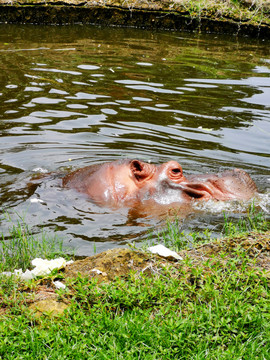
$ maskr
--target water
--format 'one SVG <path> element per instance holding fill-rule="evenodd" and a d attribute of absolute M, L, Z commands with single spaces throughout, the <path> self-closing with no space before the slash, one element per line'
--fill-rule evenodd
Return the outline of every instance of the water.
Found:
<path fill-rule="evenodd" d="M 0 24 L 0 104 L 0 206 L 8 210 L 13 221 L 22 216 L 36 233 L 44 229 L 49 232 L 55 232 L 80 255 L 91 255 L 94 249 L 98 252 L 134 241 L 138 241 L 148 234 L 149 229 L 163 225 L 161 220 L 134 213 L 132 209 L 113 210 L 96 206 L 80 194 L 61 188 L 57 174 L 92 164 L 123 158 L 134 158 L 159 163 L 173 159 L 181 164 L 185 173 L 215 172 L 236 167 L 247 170 L 257 184 L 262 197 L 256 202 L 263 211 L 269 211 L 270 163 L 270 42 L 213 35 L 146 31 L 131 29 L 101 28 L 88 26 L 49 27 L 43 26 L 24 26 Z M 199 204 L 194 214 L 183 219 L 183 228 L 220 230 L 224 210 L 234 213 L 236 217 L 247 209 L 247 204 L 210 204 Z M 31 185 L 34 174 L 48 173 L 36 187 Z M 1 232 L 7 233 L 10 224 L 2 214 L 1 219 Z"/>

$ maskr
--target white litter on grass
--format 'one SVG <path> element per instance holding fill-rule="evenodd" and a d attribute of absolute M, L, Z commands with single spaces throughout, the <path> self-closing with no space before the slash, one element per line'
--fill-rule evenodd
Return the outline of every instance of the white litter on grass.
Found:
<path fill-rule="evenodd" d="M 63 258 L 62 257 L 50 260 L 49 260 L 38 258 L 36 258 L 31 262 L 34 267 L 33 271 L 28 269 L 24 272 L 23 273 L 22 269 L 14 270 L 14 272 L 3 272 L 2 274 L 9 276 L 13 275 L 17 276 L 23 280 L 29 280 L 34 278 L 38 276 L 42 276 L 50 274 L 54 269 L 60 269 L 74 262 L 72 261 L 67 261 Z"/>
<path fill-rule="evenodd" d="M 98 274 L 102 274 L 102 271 L 99 270 L 94 268 L 94 269 L 91 270 L 91 272 L 96 272 Z"/>
<path fill-rule="evenodd" d="M 90 270 L 91 272 L 95 272 L 99 275 L 102 274 L 100 275 L 107 276 L 107 273 L 106 272 L 102 272 L 101 270 L 95 268 Z"/>
<path fill-rule="evenodd" d="M 59 281 L 52 281 L 52 282 L 56 288 L 57 289 L 65 289 L 66 287 L 66 285 Z"/>
<path fill-rule="evenodd" d="M 158 245 L 147 248 L 149 249 L 147 250 L 154 254 L 157 254 L 162 257 L 167 258 L 173 258 L 177 260 L 183 260 L 183 258 L 174 251 L 172 251 L 164 246 L 165 245 L 159 244 Z"/>

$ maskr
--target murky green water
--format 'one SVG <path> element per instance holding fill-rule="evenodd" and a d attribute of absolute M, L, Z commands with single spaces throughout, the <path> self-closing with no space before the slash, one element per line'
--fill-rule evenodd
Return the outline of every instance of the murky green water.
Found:
<path fill-rule="evenodd" d="M 86 26 L 52 27 L 38 26 L 20 26 L 0 24 L 0 197 L 1 207 L 9 210 L 11 217 L 23 216 L 36 232 L 43 227 L 50 231 L 55 231 L 80 254 L 91 254 L 95 245 L 98 252 L 138 238 L 152 226 L 156 227 L 159 220 L 139 217 L 126 209 L 116 211 L 97 207 L 80 195 L 74 197 L 74 193 L 60 187 L 57 178 L 47 176 L 36 189 L 28 185 L 31 178 L 35 173 L 46 172 L 58 173 L 68 168 L 73 169 L 100 162 L 122 158 L 137 158 L 159 163 L 171 159 L 179 161 L 186 173 L 216 172 L 225 169 L 239 167 L 249 172 L 257 184 L 262 195 L 258 205 L 265 211 L 269 210 L 270 160 L 270 42 L 219 36 L 163 32 L 156 33 L 132 29 L 101 28 Z M 232 205 L 209 204 L 184 220 L 183 228 L 203 229 L 207 226 L 218 231 L 223 215 L 222 210 L 227 209 L 236 213 L 246 210 L 245 205 L 240 204 Z M 7 232 L 9 224 L 1 215 L 1 231 Z"/>

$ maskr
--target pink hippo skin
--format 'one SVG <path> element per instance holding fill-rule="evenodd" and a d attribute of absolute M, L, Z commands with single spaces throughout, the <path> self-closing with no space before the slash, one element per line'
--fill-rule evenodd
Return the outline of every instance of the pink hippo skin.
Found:
<path fill-rule="evenodd" d="M 123 160 L 97 165 L 88 166 L 70 173 L 63 178 L 63 186 L 75 189 L 80 192 L 88 195 L 97 205 L 116 207 L 126 206 L 131 207 L 149 200 L 154 203 L 166 205 L 170 204 L 187 204 L 194 200 L 207 200 L 212 199 L 224 201 L 236 199 L 243 200 L 247 200 L 251 198 L 258 192 L 255 184 L 248 174 L 242 170 L 236 169 L 217 174 L 191 175 L 184 176 L 181 166 L 175 161 L 171 161 L 158 165 L 151 164 L 136 160 Z"/>

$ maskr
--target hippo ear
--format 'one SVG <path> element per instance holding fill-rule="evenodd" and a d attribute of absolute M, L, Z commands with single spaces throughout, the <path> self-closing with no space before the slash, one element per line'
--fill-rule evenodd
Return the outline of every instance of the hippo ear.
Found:
<path fill-rule="evenodd" d="M 152 177 L 153 174 L 155 170 L 155 165 L 147 163 L 142 162 L 138 160 L 132 160 L 130 164 L 130 168 L 137 181 L 140 182 L 144 181 L 151 177 Z"/>

